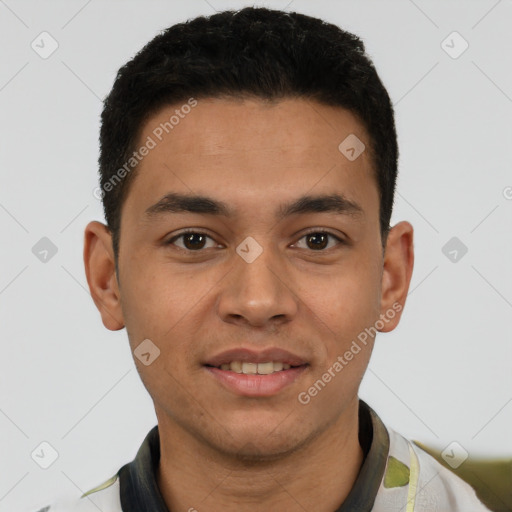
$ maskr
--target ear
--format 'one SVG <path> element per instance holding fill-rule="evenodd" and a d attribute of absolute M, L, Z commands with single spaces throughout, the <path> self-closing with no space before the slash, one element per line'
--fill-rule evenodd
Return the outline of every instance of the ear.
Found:
<path fill-rule="evenodd" d="M 104 326 L 111 331 L 120 330 L 125 326 L 121 308 L 119 288 L 117 279 L 111 234 L 107 226 L 99 222 L 93 221 L 86 226 L 84 240 L 84 261 L 87 280 L 92 298 L 101 315 Z"/>
<path fill-rule="evenodd" d="M 381 332 L 388 332 L 394 329 L 398 325 L 405 303 L 413 270 L 414 260 L 413 237 L 413 228 L 411 224 L 403 220 L 391 228 L 388 234 L 384 258 L 381 288 L 381 300 L 380 315 L 383 320 L 384 327 L 378 330 Z"/>

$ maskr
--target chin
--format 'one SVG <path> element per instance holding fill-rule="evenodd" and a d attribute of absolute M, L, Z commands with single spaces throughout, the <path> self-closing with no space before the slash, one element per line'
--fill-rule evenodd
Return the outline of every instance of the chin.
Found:
<path fill-rule="evenodd" d="M 292 428 L 288 425 L 278 424 L 277 428 L 275 425 L 271 428 L 262 428 L 261 425 L 255 425 L 254 428 L 248 428 L 246 424 L 240 431 L 234 431 L 233 428 L 229 429 L 232 435 L 224 439 L 225 443 L 221 446 L 216 446 L 217 450 L 224 452 L 227 455 L 245 462 L 260 462 L 271 461 L 285 457 L 296 451 L 306 444 L 309 438 L 306 432 L 302 432 L 296 428 Z"/>
<path fill-rule="evenodd" d="M 281 459 L 294 452 L 297 448 L 298 443 L 290 439 L 286 439 L 281 442 L 260 442 L 254 439 L 250 441 L 237 443 L 233 441 L 227 446 L 223 450 L 225 454 L 246 464 L 252 462 L 256 463 L 269 462 Z"/>

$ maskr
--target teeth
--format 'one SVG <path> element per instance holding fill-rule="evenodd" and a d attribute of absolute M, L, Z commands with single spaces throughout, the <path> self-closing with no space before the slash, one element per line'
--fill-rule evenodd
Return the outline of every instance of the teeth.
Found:
<path fill-rule="evenodd" d="M 266 375 L 270 374 L 274 372 L 274 366 L 273 362 L 269 362 L 265 363 L 259 363 L 257 366 L 257 370 L 258 374 Z"/>
<path fill-rule="evenodd" d="M 225 371 L 230 370 L 236 373 L 242 373 L 252 375 L 257 374 L 264 375 L 268 375 L 278 371 L 287 370 L 291 368 L 290 364 L 279 362 L 272 362 L 272 361 L 261 363 L 255 363 L 236 361 L 229 363 L 225 363 L 220 366 L 221 370 Z"/>
<path fill-rule="evenodd" d="M 242 364 L 242 373 L 247 374 L 257 374 L 258 372 L 258 365 L 254 363 L 250 363 L 244 362 Z"/>
<path fill-rule="evenodd" d="M 229 364 L 228 362 L 228 366 L 230 367 L 231 371 L 233 371 L 237 373 L 242 373 L 242 363 L 238 361 L 235 361 Z"/>

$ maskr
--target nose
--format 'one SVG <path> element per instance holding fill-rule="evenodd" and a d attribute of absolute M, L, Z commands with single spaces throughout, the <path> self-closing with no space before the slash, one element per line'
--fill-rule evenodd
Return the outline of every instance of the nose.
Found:
<path fill-rule="evenodd" d="M 226 322 L 255 327 L 265 327 L 274 328 L 278 325 L 289 322 L 298 312 L 298 299 L 294 291 L 294 286 L 291 278 L 277 256 L 270 249 L 266 249 L 253 261 L 245 260 L 236 253 L 234 266 L 225 280 L 218 301 L 218 315 Z"/>

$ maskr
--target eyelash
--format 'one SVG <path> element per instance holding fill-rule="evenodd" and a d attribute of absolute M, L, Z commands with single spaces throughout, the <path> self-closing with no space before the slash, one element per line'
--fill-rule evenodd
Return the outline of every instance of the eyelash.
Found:
<path fill-rule="evenodd" d="M 300 240 L 309 235 L 314 234 L 325 234 L 337 240 L 339 245 L 346 245 L 347 242 L 331 232 L 327 230 L 320 228 L 313 228 L 302 235 L 299 239 Z M 198 231 L 192 230 L 186 230 L 176 235 L 169 239 L 166 245 L 174 245 L 174 242 L 179 239 L 190 234 L 203 235 L 213 240 L 213 238 L 206 233 Z M 192 250 L 175 246 L 180 250 L 189 253 L 197 253 L 204 252 L 205 249 Z M 312 252 L 320 253 L 329 251 L 329 249 L 313 250 L 309 250 Z"/>

